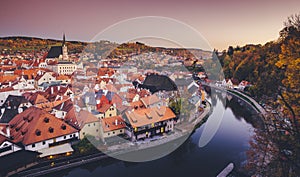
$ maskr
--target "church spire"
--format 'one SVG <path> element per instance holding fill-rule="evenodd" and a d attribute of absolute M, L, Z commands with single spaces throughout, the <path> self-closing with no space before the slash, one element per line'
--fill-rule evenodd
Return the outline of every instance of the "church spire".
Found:
<path fill-rule="evenodd" d="M 62 46 L 66 45 L 65 44 L 65 33 L 63 33 L 63 39 Z"/>

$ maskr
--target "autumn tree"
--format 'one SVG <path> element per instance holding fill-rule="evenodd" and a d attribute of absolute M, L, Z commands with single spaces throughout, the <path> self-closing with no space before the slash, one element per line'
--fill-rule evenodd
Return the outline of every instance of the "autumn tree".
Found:
<path fill-rule="evenodd" d="M 284 71 L 285 78 L 282 81 L 282 87 L 279 92 L 280 100 L 283 105 L 285 115 L 288 115 L 291 119 L 295 128 L 296 133 L 299 134 L 299 122 L 300 116 L 299 118 L 300 108 L 300 79 L 299 81 L 300 75 L 300 14 L 296 14 L 289 17 L 287 21 L 284 24 L 286 25 L 283 31 L 287 32 L 281 38 L 282 42 L 281 49 L 281 53 L 279 56 L 279 60 L 276 64 L 277 67 Z M 280 34 L 282 35 L 282 30 Z"/>

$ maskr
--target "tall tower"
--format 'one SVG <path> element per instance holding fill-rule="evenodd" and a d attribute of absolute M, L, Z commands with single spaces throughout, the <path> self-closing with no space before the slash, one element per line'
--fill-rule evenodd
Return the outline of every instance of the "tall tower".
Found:
<path fill-rule="evenodd" d="M 65 32 L 63 35 L 62 50 L 62 59 L 64 60 L 68 60 L 68 54 L 67 47 L 65 43 Z"/>

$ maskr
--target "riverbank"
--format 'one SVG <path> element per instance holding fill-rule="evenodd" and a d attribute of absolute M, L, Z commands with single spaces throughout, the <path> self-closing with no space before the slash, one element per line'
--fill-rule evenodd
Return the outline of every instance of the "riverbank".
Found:
<path fill-rule="evenodd" d="M 230 94 L 235 96 L 242 100 L 250 106 L 259 114 L 260 114 L 264 117 L 268 116 L 266 111 L 261 105 L 257 103 L 258 102 L 249 96 L 237 90 L 224 88 L 222 87 L 218 87 L 214 85 L 210 84 L 202 84 L 218 90 L 225 91 Z"/>
<path fill-rule="evenodd" d="M 32 168 L 29 170 L 25 170 L 21 172 L 15 173 L 9 173 L 8 176 L 39 176 L 44 175 L 66 169 L 71 168 L 97 161 L 110 157 L 114 157 L 128 153 L 146 150 L 149 149 L 164 145 L 168 143 L 176 143 L 177 140 L 184 142 L 189 136 L 192 131 L 209 116 L 212 110 L 211 103 L 207 102 L 206 106 L 203 110 L 203 112 L 197 112 L 190 116 L 195 118 L 187 122 L 182 123 L 176 126 L 174 133 L 167 135 L 163 136 L 160 138 L 153 141 L 147 141 L 134 143 L 130 142 L 129 143 L 116 145 L 109 147 L 109 148 L 106 154 L 104 154 L 101 152 L 71 159 L 57 163 L 51 164 L 51 160 L 43 166 L 36 168 Z"/>

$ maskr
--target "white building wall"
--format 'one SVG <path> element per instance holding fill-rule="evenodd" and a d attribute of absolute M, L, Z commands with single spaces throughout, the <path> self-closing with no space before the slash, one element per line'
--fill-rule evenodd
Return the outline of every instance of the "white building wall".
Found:
<path fill-rule="evenodd" d="M 5 148 L 10 147 L 11 149 L 7 151 L 1 152 L 0 153 L 0 157 L 20 150 L 23 149 L 18 146 L 8 141 L 6 141 L 4 142 L 0 145 L 0 150 Z"/>
<path fill-rule="evenodd" d="M 125 130 L 126 129 L 120 129 L 111 131 L 107 132 L 104 132 L 103 135 L 104 138 L 107 138 L 115 136 L 122 134 L 124 134 Z"/>
<path fill-rule="evenodd" d="M 59 142 L 67 140 L 74 138 L 74 137 L 79 138 L 79 134 L 77 131 L 76 133 L 70 134 L 69 134 L 55 138 L 47 140 L 40 142 L 35 143 L 31 144 L 25 146 L 25 150 L 37 151 L 38 150 L 46 148 L 49 148 L 49 145 L 56 142 Z M 34 146 L 32 145 L 34 144 Z"/>

